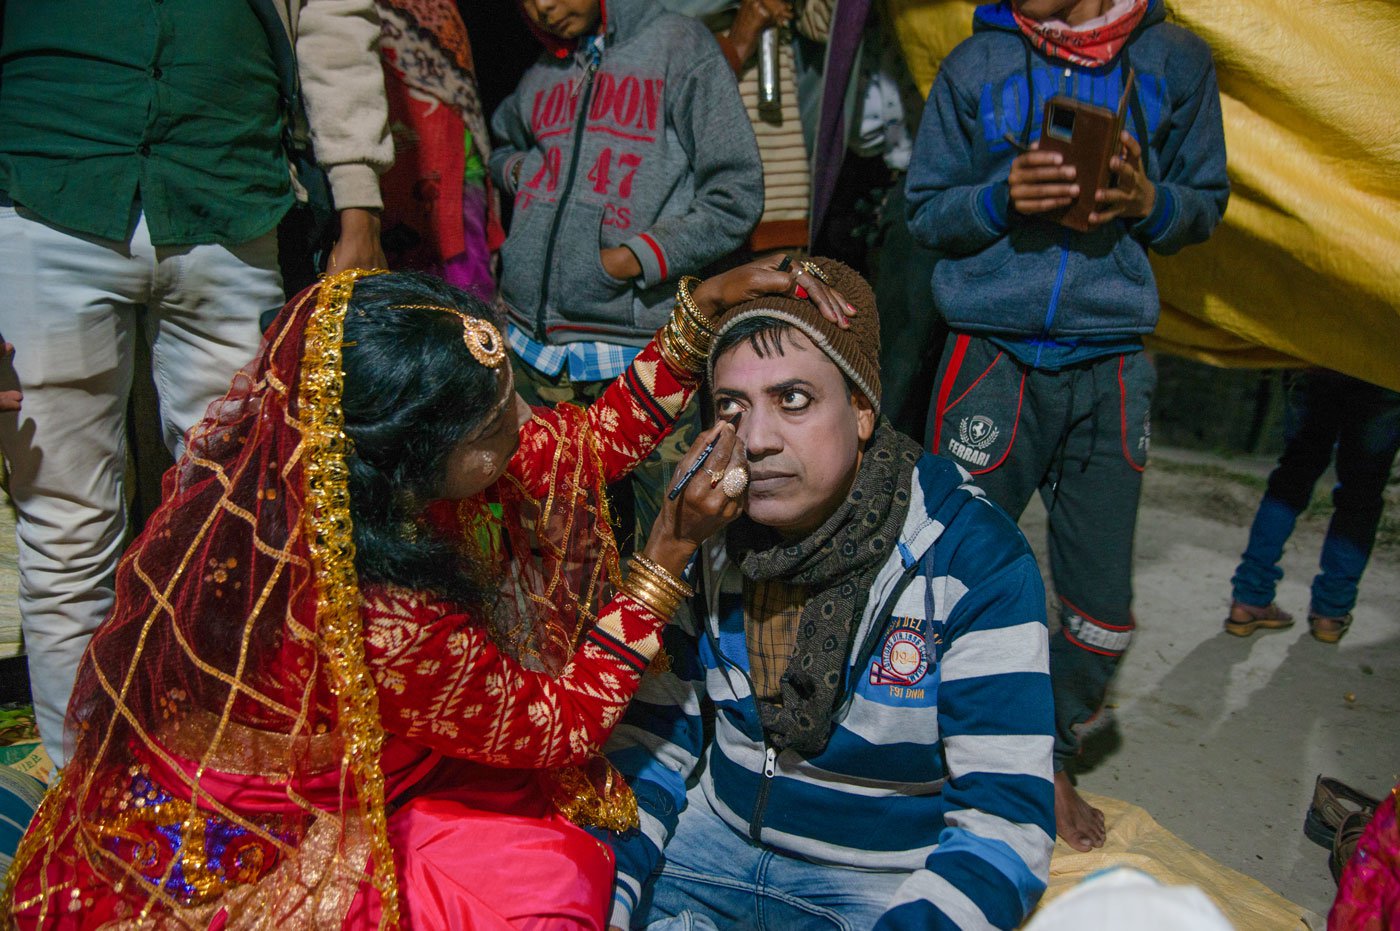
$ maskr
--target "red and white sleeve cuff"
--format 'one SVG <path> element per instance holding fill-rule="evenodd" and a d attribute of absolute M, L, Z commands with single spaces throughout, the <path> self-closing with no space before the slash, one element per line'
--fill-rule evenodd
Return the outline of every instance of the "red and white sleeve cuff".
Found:
<path fill-rule="evenodd" d="M 672 277 L 668 259 L 664 249 L 657 240 L 647 233 L 640 233 L 621 243 L 634 253 L 642 268 L 641 280 L 643 287 L 651 287 L 659 284 Z"/>

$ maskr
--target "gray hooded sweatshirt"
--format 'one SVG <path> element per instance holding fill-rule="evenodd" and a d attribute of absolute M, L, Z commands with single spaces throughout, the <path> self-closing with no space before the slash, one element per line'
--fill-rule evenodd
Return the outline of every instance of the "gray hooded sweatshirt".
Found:
<path fill-rule="evenodd" d="M 501 294 L 511 319 L 537 341 L 554 344 L 590 340 L 642 346 L 670 315 L 677 277 L 694 273 L 739 247 L 762 215 L 764 192 L 757 144 L 731 71 L 713 36 L 698 21 L 666 12 L 649 0 L 606 0 L 601 54 L 592 54 L 581 41 L 577 51 L 543 55 L 493 115 L 492 128 L 498 144 L 489 163 L 497 184 L 515 197 L 512 227 L 502 250 Z M 601 265 L 600 249 L 624 245 L 638 257 L 643 273 L 632 281 L 612 278 Z"/>

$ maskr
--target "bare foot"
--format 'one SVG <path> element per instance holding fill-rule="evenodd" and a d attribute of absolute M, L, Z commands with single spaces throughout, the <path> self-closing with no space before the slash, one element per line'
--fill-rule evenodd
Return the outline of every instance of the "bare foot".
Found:
<path fill-rule="evenodd" d="M 1086 802 L 1079 794 L 1065 771 L 1055 772 L 1055 812 L 1058 835 L 1076 850 L 1087 852 L 1094 848 L 1102 847 L 1107 837 L 1103 813 Z"/>

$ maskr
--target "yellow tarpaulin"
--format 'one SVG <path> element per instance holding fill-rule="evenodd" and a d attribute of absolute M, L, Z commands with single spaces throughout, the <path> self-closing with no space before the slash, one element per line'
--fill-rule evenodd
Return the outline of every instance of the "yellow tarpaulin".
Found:
<path fill-rule="evenodd" d="M 1108 833 L 1104 847 L 1082 854 L 1057 839 L 1050 867 L 1050 883 L 1041 904 L 1049 903 L 1095 872 L 1111 867 L 1124 866 L 1144 871 L 1166 885 L 1196 885 L 1210 897 L 1238 931 L 1321 931 L 1326 926 L 1323 918 L 1287 900 L 1258 881 L 1218 863 L 1162 827 L 1144 809 L 1112 798 L 1086 794 L 1085 799 L 1104 812 Z"/>
<path fill-rule="evenodd" d="M 1153 257 L 1164 309 L 1154 342 L 1161 348 L 1218 365 L 1255 366 L 1318 364 L 1400 390 L 1400 3 L 1392 0 L 1168 0 L 1169 19 L 1205 38 L 1213 50 L 1220 82 L 1232 191 L 1226 216 L 1210 241 L 1169 257 Z M 925 96 L 944 56 L 970 32 L 974 3 L 964 0 L 884 0 L 913 75 Z"/>

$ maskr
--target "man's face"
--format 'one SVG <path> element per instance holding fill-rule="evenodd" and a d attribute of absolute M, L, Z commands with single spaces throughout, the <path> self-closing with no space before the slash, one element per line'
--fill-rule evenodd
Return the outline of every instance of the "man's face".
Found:
<path fill-rule="evenodd" d="M 523 8 L 528 18 L 546 32 L 563 39 L 576 39 L 584 35 L 597 31 L 601 21 L 600 0 L 523 0 Z"/>
<path fill-rule="evenodd" d="M 771 331 L 761 357 L 749 340 L 742 341 L 715 361 L 713 390 L 716 417 L 728 419 L 743 413 L 738 432 L 747 447 L 750 472 L 746 512 L 756 522 L 773 528 L 786 538 L 797 539 L 822 525 L 847 497 L 859 465 L 862 446 L 874 432 L 875 414 L 868 401 L 858 393 L 850 393 L 840 369 L 799 330 L 780 330 L 781 352 L 776 351 Z"/>

